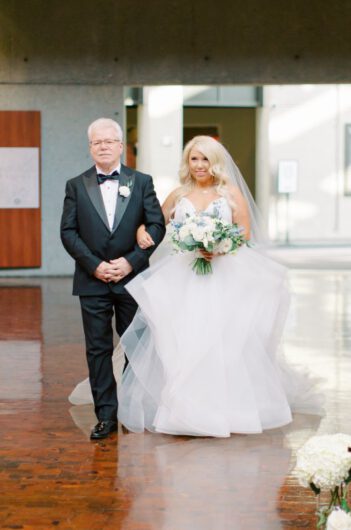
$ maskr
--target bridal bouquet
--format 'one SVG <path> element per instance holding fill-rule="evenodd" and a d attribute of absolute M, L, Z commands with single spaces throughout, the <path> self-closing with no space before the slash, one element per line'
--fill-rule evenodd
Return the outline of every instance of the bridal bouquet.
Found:
<path fill-rule="evenodd" d="M 229 223 L 217 217 L 209 215 L 205 212 L 201 212 L 192 216 L 188 216 L 183 223 L 172 221 L 171 239 L 174 249 L 178 252 L 190 252 L 204 250 L 211 253 L 228 254 L 234 254 L 238 248 L 246 243 L 242 228 L 238 227 L 238 225 Z M 212 273 L 212 269 L 211 262 L 198 255 L 192 263 L 192 269 L 198 274 L 203 275 Z"/>
<path fill-rule="evenodd" d="M 318 497 L 322 491 L 329 491 L 330 495 L 329 504 L 322 506 L 317 513 L 319 517 L 317 528 L 324 527 L 327 523 L 327 530 L 337 528 L 341 530 L 351 529 L 351 519 L 348 515 L 350 511 L 350 507 L 348 503 L 348 488 L 351 481 L 351 436 L 344 434 L 336 434 L 332 435 L 316 436 L 309 439 L 297 453 L 297 461 L 294 473 L 296 475 L 301 486 L 310 487 Z M 341 521 L 345 520 L 345 525 L 334 526 L 337 520 Z M 334 509 L 339 507 L 339 511 Z"/>

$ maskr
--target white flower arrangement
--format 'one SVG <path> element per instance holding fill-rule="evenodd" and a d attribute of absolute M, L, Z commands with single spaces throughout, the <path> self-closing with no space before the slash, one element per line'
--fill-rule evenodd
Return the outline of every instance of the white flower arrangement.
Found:
<path fill-rule="evenodd" d="M 336 509 L 332 511 L 327 520 L 326 530 L 351 530 L 351 515 L 340 509 Z"/>
<path fill-rule="evenodd" d="M 304 487 L 310 487 L 317 496 L 323 491 L 330 491 L 330 500 L 329 505 L 321 507 L 318 512 L 319 518 L 317 528 L 326 524 L 328 518 L 335 507 L 340 507 L 345 514 L 351 511 L 347 501 L 348 486 L 351 481 L 351 435 L 339 434 L 316 436 L 309 439 L 297 452 L 297 461 L 294 473 L 297 477 L 300 485 Z M 333 519 L 342 519 L 343 515 L 333 515 L 330 525 L 333 524 Z"/>
<path fill-rule="evenodd" d="M 171 234 L 171 239 L 174 249 L 178 252 L 191 252 L 200 250 L 204 250 L 211 253 L 229 254 L 234 254 L 238 248 L 246 243 L 242 228 L 238 227 L 238 225 L 229 223 L 217 217 L 202 212 L 192 216 L 188 216 L 183 223 L 172 221 L 171 224 L 172 229 Z M 212 272 L 212 268 L 211 263 L 202 257 L 196 257 L 192 264 L 193 270 L 198 274 L 204 275 Z"/>
<path fill-rule="evenodd" d="M 332 435 L 316 436 L 309 439 L 297 453 L 297 462 L 295 472 L 301 486 L 307 487 L 313 484 L 318 490 L 330 490 L 336 488 L 349 477 L 351 468 L 351 452 L 348 451 L 348 447 L 351 447 L 351 436 L 343 434 L 336 434 Z"/>

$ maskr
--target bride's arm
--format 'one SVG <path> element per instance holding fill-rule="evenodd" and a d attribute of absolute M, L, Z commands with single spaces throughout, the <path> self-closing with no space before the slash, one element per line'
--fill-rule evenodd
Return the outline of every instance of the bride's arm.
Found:
<path fill-rule="evenodd" d="M 165 223 L 168 224 L 172 215 L 173 211 L 175 207 L 177 197 L 179 192 L 179 187 L 170 193 L 164 202 L 162 206 L 162 211 L 165 219 Z M 145 225 L 142 225 L 138 228 L 136 236 L 138 245 L 143 249 L 149 248 L 149 247 L 155 245 L 151 237 L 147 231 Z"/>
<path fill-rule="evenodd" d="M 140 248 L 142 249 L 146 249 L 155 244 L 149 233 L 146 230 L 146 228 L 144 224 L 143 224 L 138 227 L 136 235 L 137 242 Z"/>
<path fill-rule="evenodd" d="M 179 195 L 179 189 L 181 188 L 177 188 L 171 192 L 166 199 L 162 205 L 162 210 L 164 217 L 166 226 L 169 223 L 173 213 L 173 211 L 175 207 L 177 199 Z"/>
<path fill-rule="evenodd" d="M 232 186 L 229 189 L 230 196 L 234 204 L 232 208 L 233 215 L 232 216 L 233 223 L 235 223 L 240 227 L 244 228 L 244 234 L 247 241 L 250 239 L 250 219 L 248 206 L 244 197 L 240 191 L 238 187 Z"/>

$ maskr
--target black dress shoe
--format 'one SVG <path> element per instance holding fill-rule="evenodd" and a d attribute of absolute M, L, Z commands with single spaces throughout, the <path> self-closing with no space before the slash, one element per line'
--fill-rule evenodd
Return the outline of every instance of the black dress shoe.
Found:
<path fill-rule="evenodd" d="M 109 434 L 117 431 L 117 422 L 107 420 L 105 421 L 99 421 L 99 423 L 95 425 L 95 426 L 92 431 L 90 437 L 91 440 L 98 440 L 106 438 Z"/>

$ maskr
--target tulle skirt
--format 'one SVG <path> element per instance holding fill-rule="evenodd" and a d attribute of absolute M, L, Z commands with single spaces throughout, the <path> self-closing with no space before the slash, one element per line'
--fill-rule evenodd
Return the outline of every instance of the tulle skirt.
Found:
<path fill-rule="evenodd" d="M 126 288 L 139 304 L 139 309 L 132 323 L 121 338 L 121 346 L 130 362 L 118 390 L 119 407 L 118 418 L 130 431 L 139 432 L 145 430 L 174 434 L 226 437 L 233 433 L 257 433 L 287 424 L 292 421 L 291 410 L 318 413 L 321 407 L 319 400 L 311 392 L 311 380 L 303 374 L 291 369 L 277 353 L 289 305 L 289 295 L 286 283 L 286 269 L 257 251 L 243 246 L 235 255 L 218 256 L 212 260 L 213 274 L 198 276 L 191 269 L 192 254 L 171 255 L 161 260 L 131 281 Z"/>
<path fill-rule="evenodd" d="M 304 370 L 286 362 L 279 346 L 289 307 L 289 297 L 285 268 L 257 251 L 243 246 L 235 255 L 215 257 L 212 263 L 213 273 L 205 276 L 197 276 L 191 269 L 192 254 L 169 255 L 161 259 L 130 282 L 126 287 L 140 306 L 135 318 L 123 336 L 113 355 L 113 366 L 118 385 L 118 419 L 130 430 L 135 432 L 150 431 L 184 435 L 226 437 L 233 433 L 256 433 L 288 424 L 292 419 L 291 411 L 323 415 L 323 395 L 317 391 L 316 380 Z M 88 378 L 77 385 L 69 397 L 72 404 L 85 404 L 93 401 Z M 130 362 L 122 377 L 125 354 Z"/>

